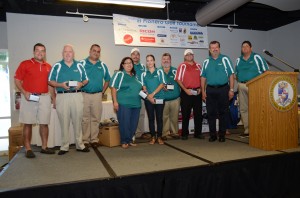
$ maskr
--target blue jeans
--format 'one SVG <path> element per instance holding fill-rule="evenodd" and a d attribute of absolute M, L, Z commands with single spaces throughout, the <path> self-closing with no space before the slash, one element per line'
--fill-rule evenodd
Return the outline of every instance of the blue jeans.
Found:
<path fill-rule="evenodd" d="M 162 136 L 163 120 L 163 114 L 164 104 L 152 104 L 150 101 L 146 100 L 145 101 L 145 105 L 148 117 L 149 123 L 149 129 L 152 137 L 154 137 L 156 136 L 155 127 L 154 121 L 156 117 L 157 131 L 157 137 L 161 137 Z"/>
<path fill-rule="evenodd" d="M 133 135 L 135 134 L 137 127 L 139 118 L 140 108 L 129 108 L 119 104 L 119 108 L 117 112 L 117 116 L 119 124 L 120 135 L 121 139 L 121 144 L 128 144 L 132 142 Z"/>

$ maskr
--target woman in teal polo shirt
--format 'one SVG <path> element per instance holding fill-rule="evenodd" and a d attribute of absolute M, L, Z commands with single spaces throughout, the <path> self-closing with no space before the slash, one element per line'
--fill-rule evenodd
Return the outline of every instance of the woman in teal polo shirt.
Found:
<path fill-rule="evenodd" d="M 139 93 L 142 88 L 142 84 L 138 81 L 136 77 L 136 73 L 133 67 L 133 61 L 130 57 L 126 57 L 122 59 L 120 64 L 119 71 L 114 74 L 110 82 L 110 86 L 112 94 L 113 104 L 114 109 L 117 111 L 117 116 L 119 123 L 119 127 L 121 139 L 122 148 L 126 149 L 130 146 L 137 146 L 132 141 L 133 136 L 137 128 L 137 127 L 141 105 L 141 99 Z"/>
<path fill-rule="evenodd" d="M 157 70 L 155 66 L 155 60 L 154 56 L 150 54 L 146 56 L 147 71 L 143 73 L 141 79 L 143 86 L 143 91 L 147 94 L 147 98 L 145 101 L 145 105 L 148 116 L 150 133 L 152 137 L 149 144 L 154 144 L 156 141 L 156 137 L 154 121 L 156 117 L 157 131 L 157 142 L 160 144 L 164 144 L 162 137 L 163 120 L 164 98 L 164 94 L 162 90 L 166 82 L 163 70 Z"/>

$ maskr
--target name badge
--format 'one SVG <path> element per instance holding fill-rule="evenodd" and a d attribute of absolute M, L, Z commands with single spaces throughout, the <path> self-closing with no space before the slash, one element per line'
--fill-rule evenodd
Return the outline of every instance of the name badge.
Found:
<path fill-rule="evenodd" d="M 155 104 L 163 104 L 163 99 L 155 99 Z"/>
<path fill-rule="evenodd" d="M 40 100 L 39 96 L 38 96 L 31 94 L 30 93 L 29 99 L 30 101 L 39 102 L 39 98 Z"/>
<path fill-rule="evenodd" d="M 139 93 L 139 94 L 144 100 L 147 96 L 147 94 L 141 90 Z"/>
<path fill-rule="evenodd" d="M 68 86 L 71 87 L 77 87 L 78 83 L 77 81 L 68 81 Z"/>
<path fill-rule="evenodd" d="M 172 84 L 167 84 L 167 89 L 170 90 L 174 90 L 174 85 Z"/>
<path fill-rule="evenodd" d="M 190 90 L 192 95 L 197 95 L 199 93 L 195 90 Z"/>

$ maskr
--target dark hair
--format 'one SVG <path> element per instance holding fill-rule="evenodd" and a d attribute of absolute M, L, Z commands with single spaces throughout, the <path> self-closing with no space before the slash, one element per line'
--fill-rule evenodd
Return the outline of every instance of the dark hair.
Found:
<path fill-rule="evenodd" d="M 124 69 L 123 64 L 124 66 L 125 61 L 129 59 L 132 63 L 133 67 L 134 65 L 134 63 L 131 57 L 124 57 L 121 62 L 120 64 L 119 71 L 123 71 Z M 132 74 L 135 75 L 136 75 L 136 70 L 135 72 L 134 66 L 131 71 Z"/>
<path fill-rule="evenodd" d="M 169 53 L 163 53 L 162 57 L 166 56 L 170 57 L 171 60 L 171 54 Z"/>
<path fill-rule="evenodd" d="M 214 44 L 218 44 L 218 45 L 220 49 L 220 42 L 216 41 L 211 41 L 209 45 Z"/>
<path fill-rule="evenodd" d="M 150 54 L 149 53 L 146 57 L 147 60 L 148 57 L 152 57 L 155 62 L 155 59 L 154 55 Z M 155 63 L 154 62 L 154 67 L 156 67 Z"/>
<path fill-rule="evenodd" d="M 93 44 L 90 48 L 91 51 L 93 47 L 97 47 L 102 48 L 97 44 Z"/>
<path fill-rule="evenodd" d="M 251 48 L 252 46 L 252 45 L 250 41 L 245 41 L 242 43 L 242 47 L 244 44 L 248 44 Z"/>
<path fill-rule="evenodd" d="M 46 48 L 45 45 L 44 45 L 41 43 L 36 43 L 33 48 L 33 51 L 35 51 L 35 49 L 37 46 L 44 47 L 44 48 L 46 52 Z"/>

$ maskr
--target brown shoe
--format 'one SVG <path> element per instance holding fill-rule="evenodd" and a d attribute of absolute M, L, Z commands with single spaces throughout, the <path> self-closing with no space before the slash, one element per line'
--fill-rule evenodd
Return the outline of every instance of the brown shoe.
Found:
<path fill-rule="evenodd" d="M 51 149 L 50 150 L 47 146 L 44 150 L 43 147 L 40 152 L 44 154 L 55 154 L 55 151 Z"/>
<path fill-rule="evenodd" d="M 149 143 L 151 145 L 155 144 L 156 140 L 154 137 L 152 137 Z"/>
<path fill-rule="evenodd" d="M 167 136 L 163 136 L 160 138 L 164 141 L 167 141 L 168 140 Z"/>
<path fill-rule="evenodd" d="M 158 137 L 157 142 L 158 140 L 158 144 L 163 145 L 164 143 L 164 142 L 161 137 Z"/>
<path fill-rule="evenodd" d="M 25 157 L 28 158 L 35 158 L 35 155 L 32 150 L 27 150 L 25 153 Z"/>
<path fill-rule="evenodd" d="M 124 149 L 126 149 L 130 146 L 127 144 L 123 144 L 120 146 Z"/>

